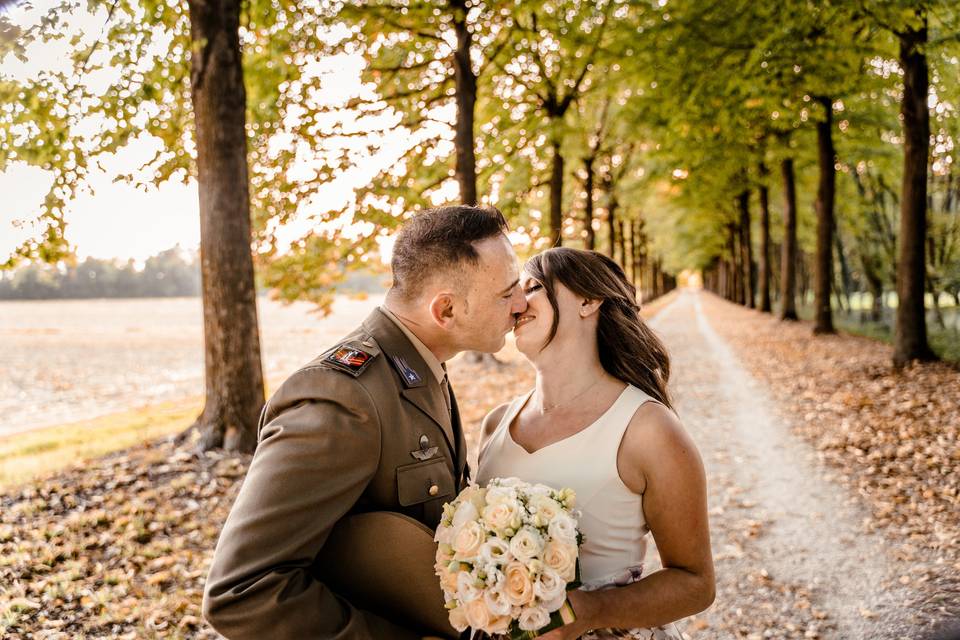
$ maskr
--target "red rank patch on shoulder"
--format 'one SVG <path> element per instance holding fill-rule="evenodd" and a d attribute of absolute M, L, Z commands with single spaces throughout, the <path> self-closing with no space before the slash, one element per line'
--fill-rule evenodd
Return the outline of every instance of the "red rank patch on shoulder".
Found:
<path fill-rule="evenodd" d="M 341 347 L 328 356 L 328 360 L 335 362 L 352 369 L 359 370 L 369 361 L 372 355 L 361 350 L 350 347 Z"/>

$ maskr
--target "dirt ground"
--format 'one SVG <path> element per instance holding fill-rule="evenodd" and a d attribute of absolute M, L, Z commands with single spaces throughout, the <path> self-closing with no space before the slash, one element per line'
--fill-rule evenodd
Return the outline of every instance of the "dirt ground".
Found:
<path fill-rule="evenodd" d="M 922 418 L 900 415 L 900 445 L 923 451 L 934 445 L 934 468 L 889 465 L 886 484 L 872 481 L 871 461 L 842 445 L 838 453 L 818 440 L 840 431 L 842 411 L 814 413 L 820 432 L 812 429 L 794 404 L 806 393 L 806 401 L 830 406 L 830 392 L 812 384 L 795 396 L 779 341 L 787 334 L 792 349 L 810 338 L 801 325 L 784 330 L 775 321 L 700 292 L 681 291 L 655 302 L 651 324 L 667 343 L 673 358 L 672 388 L 681 419 L 696 440 L 708 472 L 712 544 L 718 576 L 718 597 L 710 610 L 679 623 L 688 638 L 820 638 L 841 640 L 923 638 L 935 621 L 960 614 L 960 600 L 953 577 L 959 565 L 953 537 L 942 532 L 951 524 L 949 488 L 888 504 L 881 487 L 952 478 L 957 468 L 935 448 L 951 452 L 950 429 L 941 429 L 948 441 L 930 445 L 925 431 L 908 428 Z M 242 479 L 249 458 L 218 453 L 194 454 L 161 441 L 116 454 L 0 495 L 0 638 L 216 638 L 199 617 L 200 594 L 217 535 Z M 534 375 L 518 353 L 506 349 L 500 366 L 458 359 L 450 365 L 451 376 L 474 452 L 479 422 L 488 409 L 530 388 Z M 854 355 L 877 344 L 843 336 L 829 339 L 830 350 Z M 937 368 L 920 373 L 939 376 L 939 385 L 960 381 L 960 374 Z"/>

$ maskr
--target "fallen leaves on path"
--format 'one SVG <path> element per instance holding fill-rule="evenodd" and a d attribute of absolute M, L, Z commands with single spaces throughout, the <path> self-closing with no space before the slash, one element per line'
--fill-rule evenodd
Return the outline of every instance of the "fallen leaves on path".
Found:
<path fill-rule="evenodd" d="M 845 483 L 859 496 L 871 515 L 863 526 L 887 535 L 892 540 L 894 556 L 914 564 L 915 571 L 900 578 L 901 584 L 941 583 L 938 589 L 930 589 L 931 597 L 940 597 L 944 588 L 953 589 L 960 562 L 960 371 L 945 363 L 915 364 L 899 371 L 892 369 L 892 347 L 870 339 L 847 335 L 813 336 L 809 322 L 788 323 L 705 294 L 702 304 L 712 326 L 733 345 L 738 356 L 756 379 L 763 381 L 794 430 L 811 443 L 831 471 L 828 478 Z M 953 615 L 960 613 L 960 593 L 953 591 L 953 603 L 934 603 L 941 609 L 953 607 Z"/>

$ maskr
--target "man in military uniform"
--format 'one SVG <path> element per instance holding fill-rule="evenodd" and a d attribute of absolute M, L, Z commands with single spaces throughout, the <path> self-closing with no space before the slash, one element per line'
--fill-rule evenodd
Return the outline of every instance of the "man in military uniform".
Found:
<path fill-rule="evenodd" d="M 407 222 L 398 235 L 392 255 L 393 284 L 384 301 L 352 334 L 289 377 L 265 405 L 260 421 L 259 442 L 249 470 L 221 534 L 204 592 L 203 615 L 227 639 L 370 639 L 417 638 L 420 634 L 351 604 L 322 583 L 317 559 L 334 525 L 348 515 L 372 511 L 397 511 L 435 529 L 444 504 L 455 496 L 467 481 L 466 449 L 455 397 L 447 381 L 444 362 L 461 351 L 496 352 L 526 304 L 518 283 L 518 260 L 505 234 L 507 225 L 498 210 L 460 206 L 424 211 Z"/>

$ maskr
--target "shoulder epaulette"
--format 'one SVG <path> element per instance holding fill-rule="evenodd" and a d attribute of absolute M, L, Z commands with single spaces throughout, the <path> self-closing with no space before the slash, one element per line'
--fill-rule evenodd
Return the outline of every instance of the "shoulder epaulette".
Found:
<path fill-rule="evenodd" d="M 329 367 L 357 377 L 366 370 L 380 352 L 374 342 L 368 340 L 359 344 L 353 341 L 343 343 L 330 350 L 322 359 L 322 363 Z"/>

